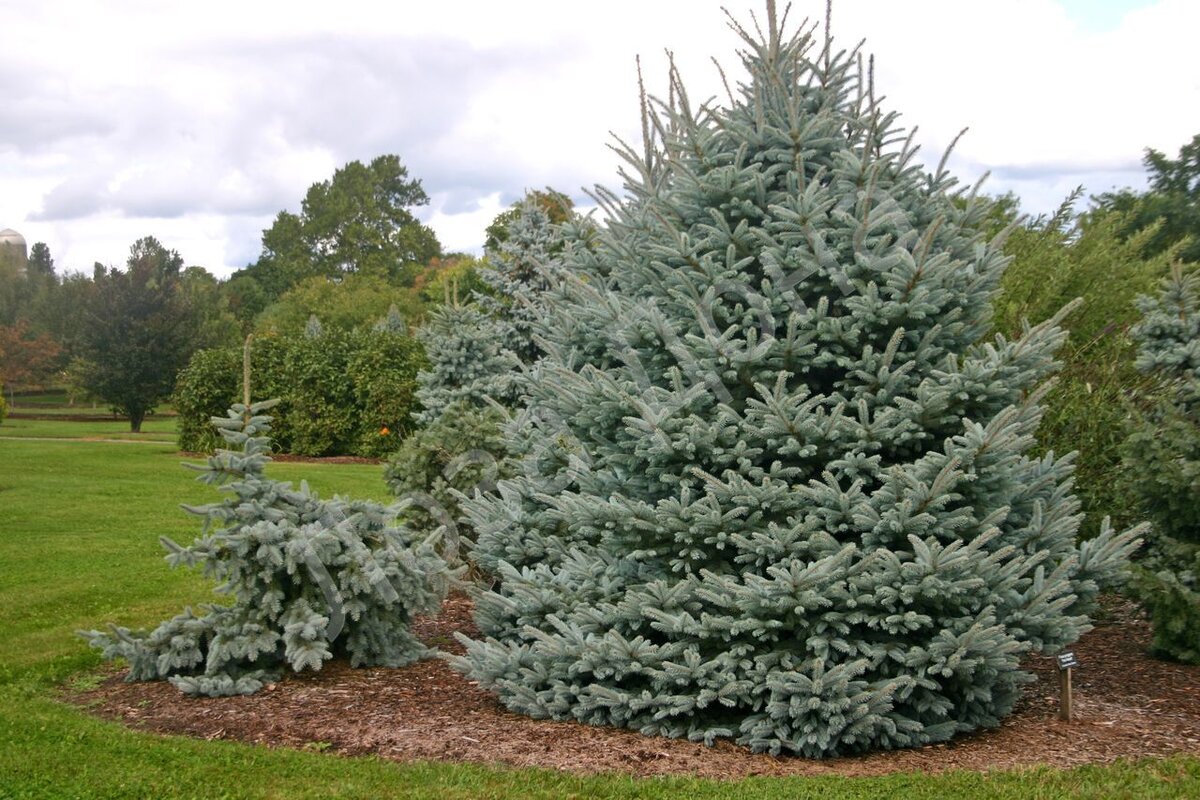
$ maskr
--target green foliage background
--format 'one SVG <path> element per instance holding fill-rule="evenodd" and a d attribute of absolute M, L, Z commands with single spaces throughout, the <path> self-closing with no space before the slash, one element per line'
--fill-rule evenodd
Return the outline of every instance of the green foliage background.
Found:
<path fill-rule="evenodd" d="M 426 363 L 420 342 L 406 334 L 392 331 L 328 329 L 318 336 L 268 334 L 254 338 L 251 350 L 252 394 L 282 399 L 275 411 L 273 436 L 279 451 L 310 456 L 343 455 L 378 457 L 392 451 L 412 425 L 417 373 Z M 194 452 L 211 452 L 218 444 L 208 421 L 241 397 L 242 348 L 223 348 L 198 352 L 179 377 L 174 398 L 179 417 L 179 448 Z"/>
<path fill-rule="evenodd" d="M 511 477 L 514 466 L 506 451 L 506 441 L 501 430 L 505 415 L 498 409 L 475 407 L 466 402 L 454 403 L 426 426 L 412 433 L 390 457 L 384 473 L 385 481 L 396 497 L 428 499 L 454 523 L 468 550 L 474 540 L 474 529 L 458 520 L 462 516 L 457 493 L 471 495 L 477 487 L 482 489 L 500 479 Z M 408 526 L 419 531 L 432 531 L 446 520 L 438 513 L 431 513 L 427 502 L 414 502 L 406 513 Z"/>
<path fill-rule="evenodd" d="M 316 316 L 325 328 L 353 329 L 372 325 L 394 306 L 406 320 L 413 320 L 419 316 L 425 305 L 415 289 L 396 285 L 377 275 L 350 274 L 340 279 L 318 276 L 307 278 L 290 289 L 276 302 L 267 307 L 255 320 L 254 327 L 259 332 L 275 332 L 285 334 L 302 331 L 310 317 Z"/>
<path fill-rule="evenodd" d="M 1135 347 L 1128 332 L 1139 316 L 1133 300 L 1168 272 L 1172 251 L 1144 257 L 1145 238 L 1154 234 L 1152 229 L 1124 239 L 1124 216 L 1100 209 L 1078 217 L 1071 214 L 1072 195 L 1053 217 L 1038 219 L 1014 229 L 1004 249 L 1013 259 L 1002 280 L 1002 290 L 995 304 L 995 328 L 1008 335 L 1020 332 L 1024 320 L 1034 324 L 1050 317 L 1077 298 L 1083 300 L 1063 323 L 1070 335 L 1059 354 L 1063 366 L 1045 403 L 1045 414 L 1038 433 L 1039 451 L 1063 454 L 1077 450 L 1076 491 L 1086 515 L 1081 533 L 1085 538 L 1095 533 L 1103 516 L 1111 515 L 1116 528 L 1131 524 L 1139 518 L 1123 474 L 1120 449 L 1129 429 L 1129 402 L 1149 387 L 1146 379 L 1133 366 Z"/>

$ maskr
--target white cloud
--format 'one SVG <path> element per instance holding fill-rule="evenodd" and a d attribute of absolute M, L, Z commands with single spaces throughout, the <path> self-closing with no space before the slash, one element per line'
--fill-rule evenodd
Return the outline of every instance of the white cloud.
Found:
<path fill-rule="evenodd" d="M 306 188 L 349 160 L 396 152 L 434 200 L 422 213 L 449 249 L 478 249 L 490 218 L 525 189 L 550 185 L 584 200 L 580 187 L 618 183 L 609 130 L 629 139 L 638 135 L 634 56 L 640 53 L 650 91 L 664 88 L 665 48 L 672 48 L 694 100 L 721 91 L 711 55 L 732 69 L 738 38 L 724 25 L 721 4 L 745 21 L 760 1 L 614 0 L 601 4 L 546 2 L 418 4 L 282 2 L 179 4 L 129 0 L 110 3 L 9 4 L 5 28 L 22 31 L 0 50 L 0 186 L 0 226 L 16 227 L 31 241 L 47 241 L 60 265 L 86 270 L 94 260 L 119 264 L 135 238 L 153 233 L 192 262 L 225 274 L 255 257 L 262 228 L 283 208 L 297 209 Z M 1200 27 L 1200 5 L 1191 0 L 1122 0 L 1104 5 L 1105 24 L 1088 24 L 1086 4 L 1035 0 L 841 0 L 835 5 L 834 34 L 843 47 L 864 38 L 877 57 L 877 84 L 907 125 L 916 124 L 931 162 L 962 127 L 971 126 L 951 166 L 968 181 L 991 169 L 990 191 L 1016 190 L 1032 211 L 1049 210 L 1077 183 L 1094 192 L 1141 180 L 1141 151 L 1148 145 L 1172 154 L 1200 128 L 1200 76 L 1189 63 L 1192 33 Z M 802 0 L 791 13 L 823 15 L 824 3 Z"/>

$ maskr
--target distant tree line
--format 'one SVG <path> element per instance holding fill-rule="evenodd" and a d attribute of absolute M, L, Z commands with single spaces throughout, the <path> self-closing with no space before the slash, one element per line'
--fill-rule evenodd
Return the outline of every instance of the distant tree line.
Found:
<path fill-rule="evenodd" d="M 234 348 L 249 333 L 286 337 L 301 334 L 314 316 L 331 337 L 370 328 L 390 316 L 413 328 L 454 289 L 468 293 L 480 285 L 477 259 L 462 253 L 445 253 L 434 232 L 415 217 L 414 210 L 430 201 L 424 189 L 395 155 L 381 155 L 368 163 L 350 162 L 308 190 L 297 213 L 282 210 L 263 233 L 262 252 L 255 262 L 222 281 L 200 266 L 185 266 L 184 257 L 151 235 L 135 241 L 123 266 L 94 265 L 91 274 L 58 271 L 47 244 L 34 243 L 23 275 L 14 262 L 0 260 L 0 383 L 9 391 L 68 386 L 74 396 L 86 396 L 129 418 L 132 430 L 139 430 L 144 418 L 170 398 L 182 370 L 197 352 Z M 489 237 L 505 236 L 506 217 L 502 214 L 488 230 Z M 565 196 L 551 190 L 533 195 L 567 201 Z"/>

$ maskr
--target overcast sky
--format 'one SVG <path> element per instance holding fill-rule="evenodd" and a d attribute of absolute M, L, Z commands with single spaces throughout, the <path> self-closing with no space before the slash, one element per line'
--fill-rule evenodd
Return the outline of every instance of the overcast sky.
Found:
<path fill-rule="evenodd" d="M 433 199 L 418 215 L 433 227 L 447 250 L 479 251 L 489 220 L 529 188 L 552 186 L 586 202 L 582 187 L 617 184 L 610 131 L 634 140 L 638 129 L 634 56 L 641 53 L 650 92 L 664 88 L 665 48 L 673 49 L 693 98 L 714 95 L 720 85 L 711 57 L 733 68 L 737 43 L 720 10 L 723 4 L 742 20 L 765 7 L 761 0 L 645 0 L 404 3 L 127 0 L 92 2 L 0 0 L 5 37 L 0 52 L 0 222 L 48 245 L 60 269 L 89 269 L 94 261 L 121 265 L 133 240 L 152 234 L 194 263 L 223 276 L 258 257 L 261 233 L 280 209 L 298 210 L 306 188 L 349 161 L 395 152 Z M 1147 145 L 1174 155 L 1200 128 L 1200 71 L 1194 60 L 1200 1 L 1179 0 L 836 0 L 834 40 L 847 47 L 864 38 L 877 59 L 877 84 L 905 126 L 918 126 L 923 157 L 932 164 L 961 127 L 971 128 L 951 163 L 956 174 L 971 181 L 990 169 L 989 192 L 1015 191 L 1031 213 L 1051 210 L 1076 184 L 1093 193 L 1143 182 L 1142 156 Z M 824 16 L 823 1 L 797 0 L 792 17 Z"/>

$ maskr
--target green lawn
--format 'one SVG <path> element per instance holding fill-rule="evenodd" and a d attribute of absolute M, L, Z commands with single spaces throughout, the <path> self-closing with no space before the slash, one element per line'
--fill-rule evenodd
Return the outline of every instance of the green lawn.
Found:
<path fill-rule="evenodd" d="M 140 433 L 132 434 L 127 420 L 98 419 L 83 421 L 9 418 L 0 423 L 0 438 L 67 438 L 175 442 L 177 421 L 174 417 L 154 417 L 144 420 Z"/>
<path fill-rule="evenodd" d="M 636 780 L 623 776 L 578 777 L 554 772 L 435 764 L 397 764 L 384 761 L 136 733 L 114 723 L 100 721 L 55 700 L 59 685 L 100 662 L 72 631 L 106 624 L 149 625 L 209 596 L 207 584 L 192 573 L 167 569 L 157 539 L 161 534 L 188 541 L 199 531 L 196 521 L 178 509 L 179 502 L 200 503 L 216 498 L 215 491 L 194 482 L 170 444 L 131 445 L 88 441 L 24 441 L 0 438 L 0 798 L 57 797 L 559 797 L 840 798 L 1011 797 L 1015 798 L 1200 796 L 1200 759 L 1177 759 L 1072 770 L 930 776 L 904 775 L 865 779 L 755 779 L 734 783 L 681 779 Z M 386 499 L 380 466 L 275 464 L 270 471 L 280 479 L 305 478 L 321 493 L 347 493 Z"/>
<path fill-rule="evenodd" d="M 10 401 L 10 411 L 42 415 L 71 415 L 90 416 L 100 418 L 113 418 L 113 413 L 106 404 L 89 401 L 80 401 L 73 404 L 68 402 L 68 395 L 65 390 L 59 389 L 32 393 L 17 393 Z M 156 406 L 155 411 L 159 414 L 174 414 L 174 408 L 168 403 Z M 10 400 L 6 392 L 5 399 Z"/>

